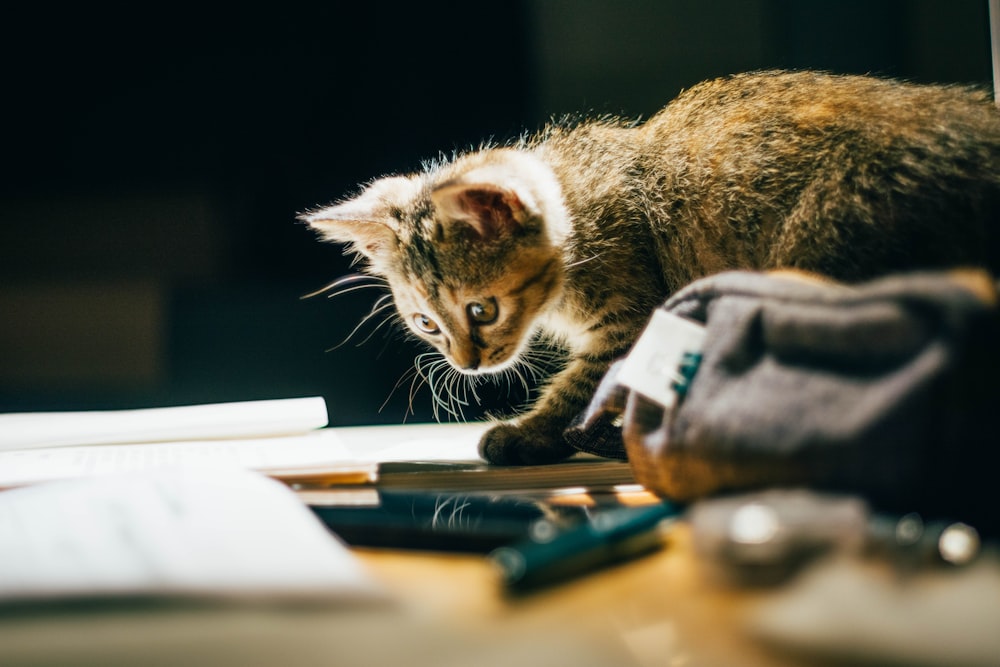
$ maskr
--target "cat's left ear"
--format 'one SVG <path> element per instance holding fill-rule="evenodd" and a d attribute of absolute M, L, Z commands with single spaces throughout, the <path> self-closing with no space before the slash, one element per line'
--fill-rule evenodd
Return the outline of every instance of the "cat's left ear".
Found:
<path fill-rule="evenodd" d="M 438 213 L 439 219 L 464 223 L 470 226 L 481 239 L 488 241 L 513 233 L 522 227 L 534 214 L 515 190 L 487 182 L 450 182 L 437 187 L 431 193 L 432 202 Z"/>
<path fill-rule="evenodd" d="M 350 249 L 366 257 L 376 270 L 388 261 L 398 242 L 396 233 L 398 221 L 391 211 L 406 207 L 417 186 L 414 180 L 406 177 L 391 177 L 375 181 L 356 197 L 338 204 L 304 214 L 300 218 L 329 241 L 350 244 Z"/>

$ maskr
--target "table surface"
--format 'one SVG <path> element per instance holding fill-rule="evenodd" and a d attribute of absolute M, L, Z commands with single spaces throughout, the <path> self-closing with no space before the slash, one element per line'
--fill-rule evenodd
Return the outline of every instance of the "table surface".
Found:
<path fill-rule="evenodd" d="M 622 648 L 638 665 L 741 665 L 746 667 L 796 665 L 802 663 L 758 644 L 741 630 L 741 617 L 765 593 L 728 586 L 702 567 L 692 551 L 688 527 L 680 522 L 669 531 L 663 550 L 527 594 L 512 596 L 504 594 L 498 573 L 486 559 L 477 555 L 407 552 L 373 549 L 354 550 L 372 573 L 420 613 L 448 624 L 459 623 L 513 633 L 564 632 Z"/>
<path fill-rule="evenodd" d="M 525 595 L 505 596 L 498 575 L 487 559 L 480 555 L 364 548 L 352 549 L 373 577 L 391 592 L 393 602 L 385 607 L 285 609 L 278 606 L 157 603 L 0 614 L 0 665 L 244 665 L 386 665 L 398 662 L 410 665 L 514 665 L 518 667 L 571 664 L 575 667 L 645 665 L 741 665 L 746 667 L 791 665 L 734 631 L 745 594 L 713 585 L 697 570 L 683 525 L 673 530 L 663 550 Z"/>
<path fill-rule="evenodd" d="M 483 556 L 364 548 L 352 549 L 371 575 L 391 592 L 390 604 L 305 607 L 160 600 L 142 604 L 0 612 L 0 665 L 204 666 L 390 665 L 551 667 L 703 666 L 780 667 L 818 664 L 815 654 L 796 654 L 755 639 L 750 629 L 783 588 L 742 588 L 724 584 L 694 553 L 688 526 L 680 521 L 668 532 L 663 550 L 522 596 L 505 596 L 497 573 Z M 883 563 L 852 560 L 845 568 L 828 563 L 827 577 L 806 591 L 806 607 L 785 606 L 785 620 L 810 632 L 829 649 L 856 644 L 870 659 L 874 642 L 892 645 L 897 664 L 994 665 L 1000 650 L 1000 560 L 994 555 L 960 572 L 940 572 L 903 579 Z M 840 657 L 820 664 L 860 664 L 856 659 Z"/>

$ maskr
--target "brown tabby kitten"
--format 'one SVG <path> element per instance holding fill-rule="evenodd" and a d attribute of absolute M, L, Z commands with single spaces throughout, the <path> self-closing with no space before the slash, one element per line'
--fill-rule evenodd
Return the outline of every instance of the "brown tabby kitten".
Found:
<path fill-rule="evenodd" d="M 421 173 L 375 180 L 355 198 L 302 216 L 328 240 L 346 243 L 367 260 L 367 271 L 388 281 L 399 314 L 413 332 L 433 345 L 457 369 L 466 374 L 493 373 L 515 364 L 535 334 L 543 332 L 568 347 L 570 358 L 527 413 L 485 433 L 480 453 L 496 464 L 553 462 L 571 453 L 560 434 L 585 405 L 611 361 L 625 354 L 655 307 L 675 290 L 700 277 L 727 269 L 797 267 L 851 282 L 902 269 L 977 264 L 1000 269 L 995 226 L 1000 208 L 1000 115 L 986 92 L 948 86 L 920 86 L 873 78 L 804 72 L 765 72 L 733 76 L 696 85 L 642 125 L 605 119 L 574 124 L 555 124 L 510 146 L 485 148 L 427 168 Z"/>

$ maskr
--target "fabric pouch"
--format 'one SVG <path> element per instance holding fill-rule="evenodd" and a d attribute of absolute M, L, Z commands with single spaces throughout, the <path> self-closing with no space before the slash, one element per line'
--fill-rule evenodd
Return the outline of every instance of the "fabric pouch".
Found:
<path fill-rule="evenodd" d="M 860 494 L 877 506 L 892 510 L 919 511 L 996 524 L 996 468 L 1000 431 L 996 418 L 1000 411 L 997 286 L 992 276 L 980 271 L 901 274 L 859 285 L 836 284 L 794 273 L 727 272 L 696 281 L 669 299 L 661 309 L 705 326 L 699 366 L 689 369 L 672 408 L 618 383 L 621 361 L 609 371 L 585 415 L 566 436 L 577 449 L 628 459 L 639 482 L 653 491 L 682 502 L 723 491 L 794 485 Z"/>

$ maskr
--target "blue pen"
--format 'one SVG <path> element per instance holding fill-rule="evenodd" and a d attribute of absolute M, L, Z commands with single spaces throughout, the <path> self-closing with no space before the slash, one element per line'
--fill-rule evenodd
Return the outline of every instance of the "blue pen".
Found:
<path fill-rule="evenodd" d="M 517 591 L 544 585 L 578 575 L 608 564 L 632 558 L 662 546 L 661 526 L 664 522 L 676 518 L 682 510 L 676 505 L 664 501 L 652 506 L 611 510 L 597 514 L 591 521 L 563 530 L 541 519 L 532 527 L 531 538 L 520 543 L 495 549 L 489 556 L 500 569 L 504 585 L 510 590 Z"/>

